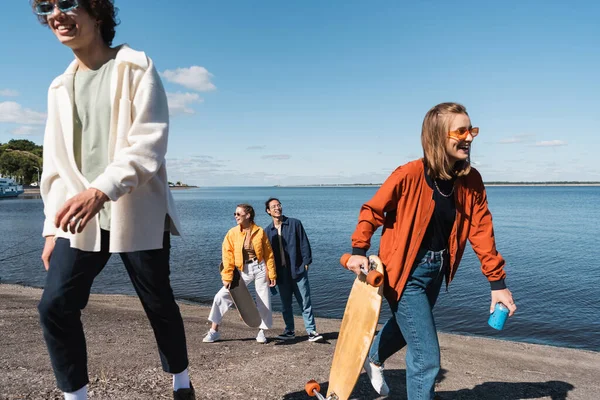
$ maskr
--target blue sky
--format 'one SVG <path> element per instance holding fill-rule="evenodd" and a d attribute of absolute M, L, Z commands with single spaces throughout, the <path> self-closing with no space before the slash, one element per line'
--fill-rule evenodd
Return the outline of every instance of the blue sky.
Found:
<path fill-rule="evenodd" d="M 596 154 L 600 146 L 600 3 L 593 1 L 517 1 L 495 2 L 471 1 L 448 2 L 436 1 L 242 1 L 216 2 L 116 0 L 121 20 L 114 44 L 126 43 L 145 52 L 154 60 L 169 94 L 172 119 L 167 162 L 170 180 L 200 185 L 276 185 L 382 182 L 396 166 L 421 156 L 420 127 L 426 111 L 442 101 L 457 101 L 466 105 L 474 125 L 482 129 L 473 146 L 472 159 L 486 181 L 600 180 L 600 165 Z M 0 16 L 4 39 L 0 43 L 0 142 L 23 138 L 42 144 L 47 89 L 53 78 L 63 72 L 73 56 L 69 49 L 59 44 L 50 31 L 39 25 L 25 0 L 4 2 Z"/>

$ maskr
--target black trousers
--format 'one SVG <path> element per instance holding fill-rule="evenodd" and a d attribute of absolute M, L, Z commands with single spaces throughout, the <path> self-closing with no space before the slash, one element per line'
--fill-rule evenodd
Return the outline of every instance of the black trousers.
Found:
<path fill-rule="evenodd" d="M 81 318 L 81 311 L 87 305 L 93 281 L 105 266 L 109 258 L 109 232 L 101 230 L 101 252 L 88 252 L 71 248 L 69 240 L 62 238 L 57 239 L 51 258 L 45 286 L 38 308 L 44 336 L 59 389 L 65 392 L 73 392 L 85 386 L 88 382 L 86 343 Z M 170 373 L 180 373 L 188 367 L 187 351 L 184 327 L 179 308 L 175 301 L 169 278 L 170 233 L 165 232 L 162 249 L 124 253 L 119 253 L 151 324 L 157 343 L 163 370 Z"/>

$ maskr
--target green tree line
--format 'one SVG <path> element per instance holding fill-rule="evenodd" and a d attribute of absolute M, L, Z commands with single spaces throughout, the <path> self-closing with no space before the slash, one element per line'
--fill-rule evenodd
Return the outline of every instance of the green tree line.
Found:
<path fill-rule="evenodd" d="M 27 140 L 14 140 L 14 139 L 4 144 L 0 143 L 0 173 L 1 175 L 15 178 L 18 183 L 27 185 L 38 180 L 38 170 L 41 176 L 43 147 L 35 144 L 34 142 Z"/>

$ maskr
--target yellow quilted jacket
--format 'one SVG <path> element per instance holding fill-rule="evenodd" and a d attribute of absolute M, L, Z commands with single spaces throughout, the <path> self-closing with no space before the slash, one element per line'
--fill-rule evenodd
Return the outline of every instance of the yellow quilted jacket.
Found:
<path fill-rule="evenodd" d="M 236 266 L 241 272 L 243 269 L 243 247 L 245 235 L 240 226 L 235 226 L 229 230 L 224 239 L 222 246 L 222 259 L 224 268 L 221 272 L 222 280 L 228 282 L 233 281 L 233 273 Z M 261 261 L 265 261 L 267 268 L 267 274 L 269 279 L 277 279 L 276 270 L 273 253 L 270 243 L 265 233 L 262 228 L 253 223 L 251 229 L 251 239 L 257 258 Z"/>

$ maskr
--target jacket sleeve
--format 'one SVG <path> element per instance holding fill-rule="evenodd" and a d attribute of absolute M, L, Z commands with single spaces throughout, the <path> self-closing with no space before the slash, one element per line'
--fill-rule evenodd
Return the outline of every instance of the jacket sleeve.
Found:
<path fill-rule="evenodd" d="M 386 212 L 392 211 L 397 207 L 402 188 L 401 185 L 403 173 L 400 166 L 391 174 L 377 191 L 371 200 L 362 205 L 358 219 L 358 223 L 352 237 L 353 254 L 366 255 L 366 251 L 370 248 L 371 237 L 378 228 L 384 224 Z"/>
<path fill-rule="evenodd" d="M 489 211 L 486 192 L 480 176 L 474 195 L 471 222 L 471 227 L 469 233 L 469 240 L 474 251 L 478 257 L 481 263 L 481 270 L 490 283 L 492 290 L 502 289 L 506 288 L 504 281 L 506 274 L 504 270 L 505 261 L 496 249 L 495 238 L 491 212 Z"/>
<path fill-rule="evenodd" d="M 263 230 L 262 239 L 262 244 L 264 257 L 267 267 L 268 274 L 268 278 L 273 280 L 277 278 L 276 268 L 275 261 L 272 248 L 267 236 L 267 235 Z"/>
<path fill-rule="evenodd" d="M 299 239 L 301 254 L 302 254 L 303 266 L 312 264 L 312 253 L 310 243 L 308 237 L 302 224 L 299 220 L 297 226 L 297 235 Z"/>
<path fill-rule="evenodd" d="M 93 181 L 90 186 L 101 191 L 114 201 L 150 180 L 157 172 L 164 163 L 167 149 L 169 121 L 169 114 L 166 94 L 158 73 L 154 67 L 153 63 L 149 60 L 149 68 L 144 72 L 132 101 L 131 114 L 132 122 L 126 138 L 129 145 L 115 153 L 113 161 L 108 165 L 104 172 Z"/>
<path fill-rule="evenodd" d="M 235 264 L 234 245 L 233 241 L 229 232 L 225 236 L 222 246 L 222 255 L 223 269 L 221 272 L 221 277 L 223 281 L 228 282 L 232 282 L 234 273 Z"/>
<path fill-rule="evenodd" d="M 56 214 L 66 201 L 66 187 L 57 170 L 54 157 L 54 147 L 56 139 L 52 125 L 54 122 L 51 120 L 56 113 L 53 106 L 54 102 L 50 99 L 51 93 L 49 90 L 48 101 L 48 112 L 49 118 L 46 124 L 43 145 L 43 164 L 42 175 L 40 181 L 40 193 L 43 200 L 45 217 L 42 236 L 54 236 L 57 230 L 54 223 Z"/>

